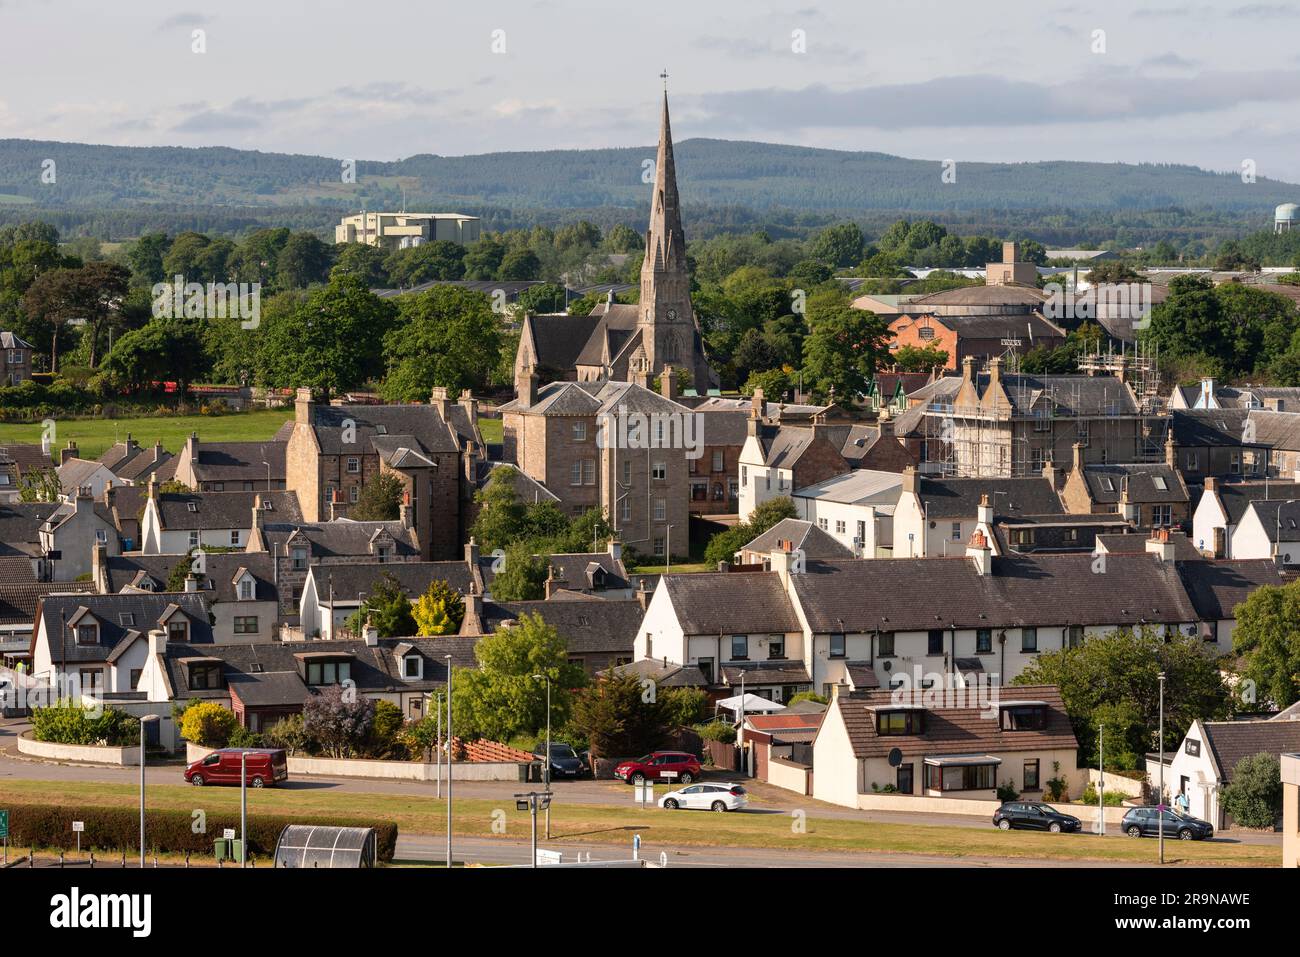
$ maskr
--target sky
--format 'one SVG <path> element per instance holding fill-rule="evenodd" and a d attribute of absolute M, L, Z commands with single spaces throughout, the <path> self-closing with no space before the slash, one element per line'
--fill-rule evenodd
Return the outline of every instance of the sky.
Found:
<path fill-rule="evenodd" d="M 657 131 L 660 72 L 667 69 L 675 138 L 708 137 L 882 152 L 917 158 L 1012 162 L 1057 159 L 1180 163 L 1232 171 L 1252 160 L 1258 176 L 1300 181 L 1300 1 L 1191 3 L 1162 0 L 973 3 L 949 0 L 804 0 L 781 4 L 758 0 L 370 0 L 207 0 L 0 0 L 0 136 L 136 146 L 213 146 L 388 161 L 420 153 L 459 155 L 494 151 L 650 145 Z"/>

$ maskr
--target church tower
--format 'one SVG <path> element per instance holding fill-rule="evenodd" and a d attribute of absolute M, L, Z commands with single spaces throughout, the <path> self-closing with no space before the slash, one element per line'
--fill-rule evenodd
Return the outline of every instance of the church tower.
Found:
<path fill-rule="evenodd" d="M 690 301 L 690 287 L 674 162 L 666 89 L 663 102 L 650 220 L 646 235 L 646 249 L 640 277 L 639 327 L 649 375 L 658 375 L 665 365 L 690 368 L 695 382 L 703 388 L 710 373 L 697 346 L 697 334 Z"/>

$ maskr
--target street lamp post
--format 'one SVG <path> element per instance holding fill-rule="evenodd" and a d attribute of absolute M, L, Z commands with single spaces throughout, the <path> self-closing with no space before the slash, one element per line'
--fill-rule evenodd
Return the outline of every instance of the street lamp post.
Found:
<path fill-rule="evenodd" d="M 247 833 L 247 772 L 246 759 L 249 752 L 241 750 L 241 798 L 240 865 L 241 869 L 245 868 L 248 856 Z"/>
<path fill-rule="evenodd" d="M 532 677 L 546 681 L 547 712 L 546 733 L 546 743 L 544 765 L 544 781 L 545 791 L 549 797 L 551 790 L 551 682 L 549 676 L 535 673 Z M 546 814 L 546 839 L 551 840 L 550 815 L 550 803 L 548 799 L 545 806 Z"/>
<path fill-rule="evenodd" d="M 145 783 L 146 761 L 146 737 L 145 728 L 147 724 L 159 721 L 158 715 L 149 714 L 141 717 L 140 722 L 140 758 L 139 803 L 140 808 L 139 827 L 140 868 L 145 868 L 146 864 Z"/>
<path fill-rule="evenodd" d="M 446 848 L 446 867 L 450 870 L 453 865 L 452 824 L 452 752 L 453 742 L 452 707 L 452 656 L 448 654 L 444 656 L 446 664 L 446 689 L 447 693 L 446 712 L 447 740 L 447 777 L 446 800 L 447 819 Z"/>
<path fill-rule="evenodd" d="M 1164 693 L 1166 673 L 1162 671 L 1158 675 L 1159 681 L 1159 771 L 1158 818 L 1159 852 L 1159 863 L 1164 864 L 1164 816 L 1165 811 L 1164 800 L 1164 744 L 1163 733 L 1164 711 Z"/>

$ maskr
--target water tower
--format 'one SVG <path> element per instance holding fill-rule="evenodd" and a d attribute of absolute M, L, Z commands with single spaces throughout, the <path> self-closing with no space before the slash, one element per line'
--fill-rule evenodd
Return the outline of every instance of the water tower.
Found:
<path fill-rule="evenodd" d="M 1279 233 L 1288 232 L 1294 229 L 1300 229 L 1300 205 L 1293 203 L 1286 203 L 1276 207 L 1275 211 L 1274 232 Z"/>

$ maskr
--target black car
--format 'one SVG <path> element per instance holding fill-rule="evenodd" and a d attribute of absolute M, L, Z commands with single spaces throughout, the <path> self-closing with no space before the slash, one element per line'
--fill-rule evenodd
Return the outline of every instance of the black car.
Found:
<path fill-rule="evenodd" d="M 584 773 L 586 766 L 570 745 L 560 742 L 552 742 L 550 748 L 550 775 L 552 780 L 564 778 L 578 778 Z M 547 746 L 543 743 L 534 748 L 533 754 L 539 758 L 544 758 Z"/>
<path fill-rule="evenodd" d="M 1006 802 L 993 815 L 993 824 L 1003 830 L 1008 830 L 1013 828 L 1043 830 L 1055 833 L 1080 831 L 1081 819 L 1060 812 L 1047 804 L 1031 802 Z"/>
<path fill-rule="evenodd" d="M 1205 839 L 1212 837 L 1214 833 L 1213 826 L 1208 822 L 1195 818 L 1167 807 L 1163 812 L 1163 829 L 1165 836 L 1171 838 L 1176 837 L 1182 840 Z M 1157 837 L 1160 832 L 1161 812 L 1159 808 L 1152 806 L 1132 808 L 1124 816 L 1121 827 L 1124 832 L 1131 837 Z"/>

